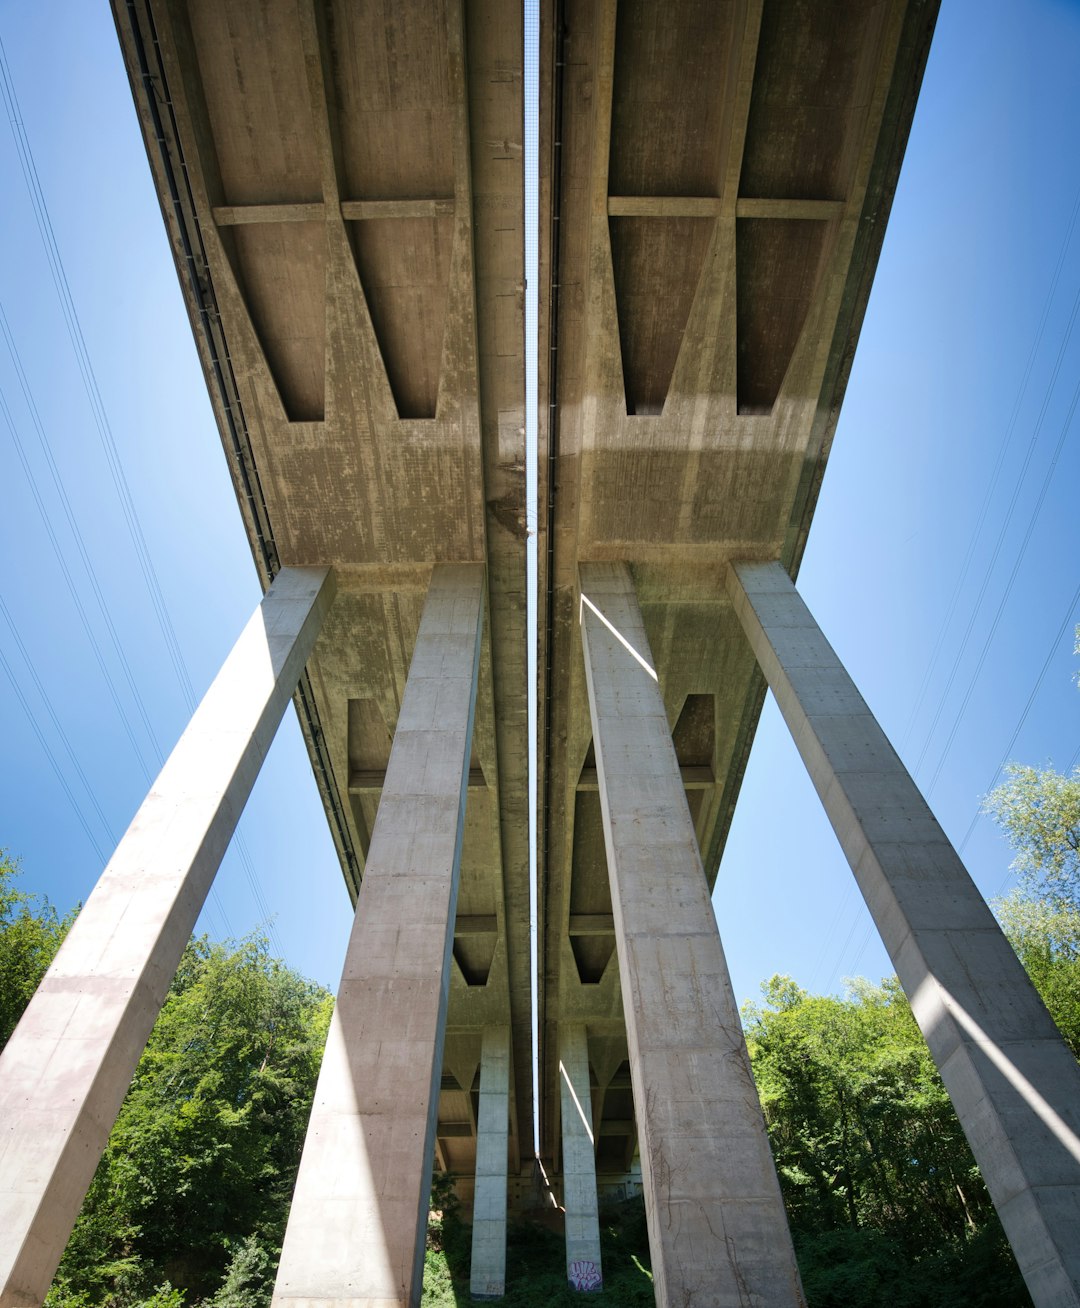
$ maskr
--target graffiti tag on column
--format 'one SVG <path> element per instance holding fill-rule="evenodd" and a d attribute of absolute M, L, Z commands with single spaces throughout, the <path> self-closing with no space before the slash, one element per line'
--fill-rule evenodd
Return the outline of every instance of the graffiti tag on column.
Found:
<path fill-rule="evenodd" d="M 569 1283 L 577 1291 L 588 1291 L 600 1289 L 602 1284 L 602 1279 L 600 1271 L 595 1262 L 588 1260 L 576 1260 L 570 1263 L 568 1270 Z"/>

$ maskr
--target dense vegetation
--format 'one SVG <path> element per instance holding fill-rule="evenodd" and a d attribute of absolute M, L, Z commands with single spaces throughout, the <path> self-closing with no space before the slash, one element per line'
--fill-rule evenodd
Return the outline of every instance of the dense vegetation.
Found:
<path fill-rule="evenodd" d="M 220 944 L 197 938 L 189 945 L 87 1197 L 49 1297 L 49 1308 L 194 1308 L 262 1308 L 268 1301 L 332 1005 L 331 996 L 269 956 L 265 939 Z M 960 1302 L 971 1308 L 1014 1308 L 1029 1302 L 971 1154 L 898 984 L 852 982 L 845 997 L 809 995 L 788 978 L 775 977 L 763 987 L 763 1002 L 744 1011 L 744 1024 L 811 1308 L 940 1308 Z M 1002 924 L 1073 1051 L 1080 1057 L 1080 777 L 1017 768 L 986 802 L 1018 850 L 1021 890 L 997 907 Z M 17 889 L 15 865 L 0 853 L 0 1046 L 6 1041 L 72 919 Z M 562 1238 L 534 1224 L 512 1227 L 508 1239 L 508 1308 L 581 1302 L 565 1285 Z M 608 1212 L 603 1220 L 604 1293 L 589 1298 L 625 1305 L 652 1303 L 644 1213 L 639 1203 Z M 442 1180 L 429 1233 L 424 1301 L 431 1308 L 468 1303 L 469 1235 Z"/>

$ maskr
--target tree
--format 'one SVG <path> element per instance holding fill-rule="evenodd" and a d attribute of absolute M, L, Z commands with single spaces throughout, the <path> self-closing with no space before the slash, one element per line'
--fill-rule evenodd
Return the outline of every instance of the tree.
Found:
<path fill-rule="evenodd" d="M 1036 897 L 1020 888 L 1007 898 L 997 901 L 994 907 L 1003 929 L 1072 1052 L 1080 1059 L 1080 908 L 1060 905 L 1055 899 Z"/>
<path fill-rule="evenodd" d="M 1017 852 L 1013 866 L 1022 876 L 1024 885 L 1034 898 L 1046 900 L 1061 910 L 1080 910 L 1080 768 L 1075 768 L 1070 777 L 1049 768 L 1042 770 L 1019 764 L 1009 764 L 1006 770 L 1008 779 L 984 799 L 984 810 L 994 817 Z"/>
<path fill-rule="evenodd" d="M 14 883 L 19 873 L 18 863 L 4 850 L 0 849 L 0 1050 L 5 1045 L 25 1008 L 54 957 L 75 916 L 74 910 L 62 919 L 47 899 L 40 899 L 17 889 Z"/>
<path fill-rule="evenodd" d="M 176 1289 L 192 1300 L 216 1295 L 223 1306 L 245 1308 L 268 1300 L 332 1008 L 332 996 L 269 956 L 266 939 L 255 937 L 227 946 L 196 939 L 188 946 L 87 1196 L 49 1297 L 50 1308 L 99 1302 L 123 1308 Z"/>
<path fill-rule="evenodd" d="M 860 1308 L 887 1300 L 896 1308 L 928 1308 L 951 1302 L 1010 1308 L 1029 1302 L 966 1140 L 897 980 L 891 978 L 878 987 L 861 980 L 850 983 L 846 998 L 811 996 L 787 977 L 775 977 L 762 987 L 766 1004 L 747 1006 L 743 1015 L 750 1054 L 809 1301 L 813 1308 Z"/>

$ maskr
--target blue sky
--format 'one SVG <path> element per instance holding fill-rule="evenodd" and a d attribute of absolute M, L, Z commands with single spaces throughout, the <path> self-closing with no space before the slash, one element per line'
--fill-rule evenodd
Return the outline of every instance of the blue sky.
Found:
<path fill-rule="evenodd" d="M 1066 420 L 1080 373 L 1080 338 L 1068 330 L 1080 282 L 1080 232 L 1074 232 L 1054 276 L 1079 193 L 1080 104 L 1073 92 L 1080 60 L 1080 4 L 1049 0 L 998 3 L 945 2 L 871 301 L 800 581 L 803 594 L 907 762 L 952 839 L 961 843 L 1045 667 L 1011 756 L 1065 767 L 1080 744 L 1080 709 L 1069 602 L 1080 579 L 1080 439 Z M 186 320 L 110 17 L 105 5 L 0 2 L 0 34 L 107 418 L 192 684 L 204 691 L 260 594 Z M 186 700 L 150 599 L 56 295 L 8 123 L 0 124 L 0 298 L 53 459 L 154 734 L 146 732 L 80 557 L 7 346 L 0 338 L 0 387 L 72 580 L 151 775 L 187 720 Z M 853 971 L 877 977 L 891 969 L 858 904 L 851 877 L 772 704 L 765 712 L 714 899 L 739 998 L 753 997 L 762 978 L 780 970 L 817 989 L 834 989 Z M 23 648 L 0 610 L 0 648 L 98 846 L 108 853 L 149 786 L 65 582 L 8 427 L 0 413 L 0 593 Z M 293 712 L 289 711 L 241 826 L 249 861 L 229 852 L 203 923 L 213 934 L 245 932 L 271 912 L 277 942 L 294 965 L 325 984 L 336 985 L 349 923 L 348 903 Z M 102 863 L 0 665 L 0 843 L 22 858 L 26 884 L 65 908 L 89 893 Z M 1006 886 L 1009 852 L 985 818 L 973 827 L 964 857 L 986 895 Z M 85 788 L 38 692 L 36 673 L 90 786 Z"/>

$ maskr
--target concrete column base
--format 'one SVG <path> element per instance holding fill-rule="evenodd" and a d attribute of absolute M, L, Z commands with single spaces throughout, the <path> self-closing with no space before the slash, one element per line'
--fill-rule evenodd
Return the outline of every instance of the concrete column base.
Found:
<path fill-rule="evenodd" d="M 560 1066 L 563 1179 L 563 1203 L 565 1215 L 566 1262 L 568 1283 L 578 1291 L 599 1291 L 603 1288 L 595 1162 L 595 1149 L 586 1027 L 580 1024 L 560 1024 Z"/>

